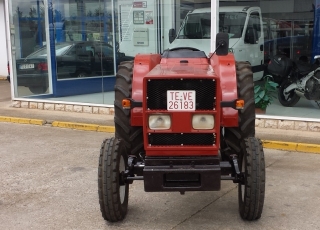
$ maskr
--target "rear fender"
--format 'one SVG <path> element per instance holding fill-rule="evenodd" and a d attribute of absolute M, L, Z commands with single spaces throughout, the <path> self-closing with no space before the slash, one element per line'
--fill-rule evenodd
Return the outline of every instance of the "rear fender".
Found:
<path fill-rule="evenodd" d="M 222 101 L 230 101 L 234 100 L 238 98 L 237 87 L 236 69 L 234 55 L 230 53 L 225 56 L 219 56 L 215 54 L 210 58 L 210 63 L 220 80 L 221 95 Z M 230 107 L 226 107 L 221 109 L 221 126 L 226 127 L 238 127 L 238 111 Z"/>
<path fill-rule="evenodd" d="M 135 56 L 134 63 L 133 75 L 132 86 L 132 98 L 134 101 L 141 102 L 143 101 L 143 79 L 156 65 L 160 63 L 161 59 L 161 55 L 159 54 L 139 54 Z M 143 113 L 142 107 L 136 107 L 131 110 L 131 125 L 134 126 L 141 126 L 143 125 L 143 121 L 142 117 Z"/>

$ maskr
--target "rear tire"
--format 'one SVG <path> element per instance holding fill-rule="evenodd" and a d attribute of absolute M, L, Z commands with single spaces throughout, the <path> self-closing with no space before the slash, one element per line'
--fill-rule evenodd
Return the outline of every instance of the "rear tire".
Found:
<path fill-rule="evenodd" d="M 240 170 L 244 175 L 244 180 L 243 184 L 239 183 L 238 188 L 239 212 L 242 219 L 251 221 L 256 220 L 260 218 L 262 213 L 264 203 L 265 191 L 265 167 L 264 154 L 262 144 L 260 140 L 256 138 L 250 137 L 245 140 L 245 147 L 240 155 L 239 162 L 239 166 Z"/>
<path fill-rule="evenodd" d="M 132 89 L 133 67 L 133 61 L 126 61 L 121 63 L 120 63 L 116 77 L 115 90 L 115 100 L 114 104 L 115 112 L 114 120 L 115 124 L 115 133 L 116 137 L 122 139 L 125 145 L 129 151 L 130 155 L 134 155 L 138 157 L 139 153 L 143 151 L 143 138 L 142 127 L 131 126 L 131 110 L 122 108 L 122 100 L 126 98 L 132 98 Z"/>
<path fill-rule="evenodd" d="M 224 138 L 225 144 L 238 154 L 240 153 L 243 147 L 244 139 L 248 137 L 255 137 L 255 113 L 254 92 L 253 75 L 250 64 L 247 62 L 236 62 L 236 70 L 237 84 L 238 98 L 244 99 L 245 103 L 245 108 L 238 111 L 239 119 L 239 127 L 226 127 L 224 130 Z"/>
<path fill-rule="evenodd" d="M 115 222 L 120 221 L 124 219 L 127 213 L 128 204 L 129 188 L 129 184 L 124 182 L 121 177 L 121 173 L 125 171 L 128 167 L 128 160 L 127 156 L 126 149 L 121 142 L 122 141 L 113 137 L 112 138 L 104 140 L 101 146 L 100 152 L 98 172 L 98 189 L 100 209 L 104 219 L 111 222 Z"/>
<path fill-rule="evenodd" d="M 46 92 L 48 88 L 49 87 L 43 86 L 30 86 L 29 89 L 32 93 L 37 94 L 42 94 Z"/>
<path fill-rule="evenodd" d="M 285 93 L 284 91 L 292 82 L 288 80 L 285 80 L 280 86 L 278 90 L 278 99 L 281 104 L 286 107 L 291 107 L 295 105 L 300 99 L 300 97 L 293 91 L 295 90 L 290 91 L 289 93 Z"/>

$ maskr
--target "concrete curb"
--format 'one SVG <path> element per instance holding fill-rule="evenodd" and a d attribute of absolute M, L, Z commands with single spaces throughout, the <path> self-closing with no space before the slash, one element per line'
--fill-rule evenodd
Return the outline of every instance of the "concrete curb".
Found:
<path fill-rule="evenodd" d="M 111 133 L 115 132 L 115 128 L 112 126 L 105 126 L 93 124 L 80 123 L 70 122 L 55 121 L 51 122 L 45 121 L 47 120 L 38 119 L 20 118 L 16 117 L 0 116 L 0 122 L 8 122 L 24 124 L 43 125 L 50 125 L 53 127 L 65 128 L 81 130 L 87 131 L 91 131 L 106 132 Z"/>
<path fill-rule="evenodd" d="M 0 116 L 0 122 L 8 122 L 24 124 L 43 125 L 50 125 L 53 127 L 66 128 L 87 131 L 95 131 L 100 132 L 115 133 L 115 126 L 104 126 L 93 124 L 80 123 L 70 122 L 55 121 L 51 122 L 47 122 L 46 120 L 38 119 L 34 119 L 22 118 L 14 117 Z M 320 154 L 320 145 L 314 144 L 301 143 L 287 142 L 278 141 L 262 140 L 263 147 L 266 148 L 291 151 L 304 152 Z"/>
<path fill-rule="evenodd" d="M 295 151 L 300 152 L 304 152 L 315 153 L 320 154 L 320 145 L 314 144 L 301 143 L 287 142 L 276 141 L 262 140 L 263 146 L 266 148 L 282 150 Z"/>

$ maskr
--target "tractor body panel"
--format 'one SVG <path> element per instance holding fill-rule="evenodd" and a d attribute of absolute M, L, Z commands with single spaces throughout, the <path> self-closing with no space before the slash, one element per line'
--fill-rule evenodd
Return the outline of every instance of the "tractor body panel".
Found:
<path fill-rule="evenodd" d="M 222 94 L 222 101 L 230 101 L 238 97 L 237 86 L 236 74 L 236 70 L 234 58 L 233 54 L 230 54 L 226 56 L 221 56 L 213 55 L 210 60 L 210 64 L 213 66 L 215 73 L 219 76 L 221 92 Z M 238 111 L 232 108 L 225 107 L 227 108 L 222 108 L 221 113 L 221 126 L 226 127 L 238 127 Z"/>
<path fill-rule="evenodd" d="M 138 54 L 135 58 L 134 63 L 134 67 L 132 87 L 132 99 L 139 102 L 143 102 L 143 79 L 147 76 L 157 76 L 160 78 L 166 78 L 175 75 L 175 77 L 180 76 L 191 76 L 198 77 L 199 73 L 206 75 L 209 68 L 213 75 L 214 73 L 219 82 L 221 91 L 219 94 L 222 101 L 229 101 L 237 98 L 237 91 L 235 67 L 234 57 L 233 53 L 226 56 L 222 56 L 212 55 L 209 61 L 207 58 L 168 58 L 162 57 L 158 54 Z M 238 111 L 232 108 L 223 108 L 220 110 L 221 116 L 221 126 L 228 127 L 238 126 Z M 142 107 L 136 107 L 131 110 L 131 126 L 143 126 L 143 111 Z M 179 63 L 182 61 L 188 61 L 188 63 Z"/>
<path fill-rule="evenodd" d="M 131 96 L 133 100 L 142 102 L 143 98 L 143 79 L 156 65 L 160 63 L 161 58 L 161 54 L 138 54 L 137 56 L 136 54 L 134 61 L 134 65 L 135 67 L 133 71 L 134 79 L 132 83 L 132 96 Z M 131 110 L 131 125 L 134 126 L 142 126 L 142 108 L 138 107 Z"/>
<path fill-rule="evenodd" d="M 220 131 L 220 108 L 221 94 L 218 89 L 219 79 L 208 62 L 205 64 L 191 65 L 184 63 L 159 64 L 153 70 L 148 73 L 144 79 L 144 87 L 143 97 L 147 99 L 143 101 L 143 126 L 144 144 L 147 156 L 174 156 L 217 155 L 219 147 L 219 135 L 217 135 Z M 196 95 L 195 102 L 197 105 L 194 110 L 183 110 L 179 109 L 175 110 L 173 104 L 171 105 L 173 110 L 169 109 L 170 98 L 167 97 L 167 90 L 176 91 L 185 91 L 194 90 Z M 215 123 L 213 129 L 201 130 L 192 128 L 192 115 L 199 114 L 213 115 Z M 163 130 L 152 130 L 149 126 L 149 116 L 154 114 L 170 115 L 171 121 L 171 128 Z M 178 102 L 184 100 L 181 98 L 177 98 Z"/>

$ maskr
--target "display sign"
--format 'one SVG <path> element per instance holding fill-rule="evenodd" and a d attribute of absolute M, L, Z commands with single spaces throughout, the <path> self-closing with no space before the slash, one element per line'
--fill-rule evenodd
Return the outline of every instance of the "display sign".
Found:
<path fill-rule="evenodd" d="M 142 1 L 140 2 L 133 2 L 133 8 L 146 8 L 147 6 L 147 2 L 146 1 Z"/>
<path fill-rule="evenodd" d="M 136 24 L 144 24 L 144 11 L 133 11 L 133 23 Z"/>

